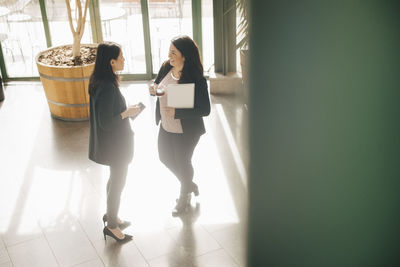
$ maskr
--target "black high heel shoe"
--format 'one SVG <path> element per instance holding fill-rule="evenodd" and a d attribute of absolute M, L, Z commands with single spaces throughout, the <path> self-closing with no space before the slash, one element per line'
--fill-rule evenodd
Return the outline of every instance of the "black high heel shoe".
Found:
<path fill-rule="evenodd" d="M 172 216 L 175 217 L 176 217 L 183 214 L 187 212 L 189 208 L 191 199 L 191 195 L 190 193 L 188 194 L 181 195 L 177 201 L 177 205 L 175 207 L 172 211 Z"/>
<path fill-rule="evenodd" d="M 199 192 L 198 185 L 196 183 L 192 183 L 192 187 L 191 192 L 193 192 L 195 196 L 199 196 Z"/>
<path fill-rule="evenodd" d="M 192 182 L 192 185 L 190 191 L 188 192 L 189 194 L 194 193 L 194 194 L 196 197 L 199 196 L 199 192 L 198 185 L 196 183 Z M 176 200 L 176 203 L 178 203 L 179 199 L 178 197 Z"/>
<path fill-rule="evenodd" d="M 120 223 L 118 223 L 118 227 L 122 230 L 130 226 L 131 224 L 131 222 L 127 221 L 123 221 Z M 105 226 L 107 225 L 105 225 L 108 219 L 107 216 L 107 214 L 104 214 L 102 219 L 103 221 L 104 228 Z"/>
<path fill-rule="evenodd" d="M 193 193 L 196 197 L 200 195 L 199 190 L 199 186 L 198 188 L 197 184 L 192 182 L 192 187 L 189 192 L 189 194 Z M 178 197 L 176 200 L 176 203 L 178 203 L 179 199 Z"/>
<path fill-rule="evenodd" d="M 104 227 L 103 232 L 104 238 L 106 241 L 106 236 L 109 236 L 113 238 L 118 242 L 126 242 L 132 240 L 133 237 L 131 235 L 125 234 L 124 233 L 124 237 L 123 239 L 119 239 L 116 235 L 114 235 L 108 227 Z"/>

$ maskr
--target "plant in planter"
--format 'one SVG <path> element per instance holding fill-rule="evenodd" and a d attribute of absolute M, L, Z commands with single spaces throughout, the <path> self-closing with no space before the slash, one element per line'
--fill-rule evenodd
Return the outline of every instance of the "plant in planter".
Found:
<path fill-rule="evenodd" d="M 249 18 L 248 20 L 249 12 L 248 1 L 246 0 L 236 0 L 237 11 L 238 10 L 241 17 L 238 27 L 237 36 L 242 37 L 238 44 L 237 43 L 237 48 L 244 50 L 248 50 L 249 40 Z"/>
<path fill-rule="evenodd" d="M 80 0 L 76 0 L 78 12 L 78 16 L 76 29 L 74 29 L 72 16 L 72 12 L 69 0 L 66 0 L 67 9 L 70 28 L 73 35 L 73 42 L 72 49 L 73 59 L 74 63 L 78 65 L 81 64 L 80 45 L 81 41 L 84 31 L 84 27 L 85 25 L 88 6 L 90 0 L 86 0 L 83 18 L 82 15 L 82 9 L 81 2 Z"/>
<path fill-rule="evenodd" d="M 39 53 L 36 57 L 36 62 L 47 100 L 52 117 L 63 120 L 74 121 L 88 120 L 89 116 L 89 103 L 88 86 L 89 78 L 93 70 L 96 55 L 97 45 L 81 45 L 81 41 L 84 31 L 88 6 L 90 0 L 86 0 L 84 10 L 82 10 L 81 0 L 76 0 L 75 19 L 76 28 L 74 28 L 74 21 L 72 15 L 73 10 L 71 9 L 70 0 L 65 0 L 67 8 L 69 24 L 73 37 L 73 44 L 61 46 L 53 47 Z"/>
<path fill-rule="evenodd" d="M 243 81 L 245 94 L 244 94 L 246 104 L 248 101 L 248 92 L 247 94 L 248 86 L 248 69 L 249 47 L 249 0 L 236 0 L 236 6 L 238 11 L 240 15 L 240 20 L 237 31 L 237 35 L 240 39 L 236 46 L 240 51 L 240 61 L 242 72 L 242 79 Z"/>

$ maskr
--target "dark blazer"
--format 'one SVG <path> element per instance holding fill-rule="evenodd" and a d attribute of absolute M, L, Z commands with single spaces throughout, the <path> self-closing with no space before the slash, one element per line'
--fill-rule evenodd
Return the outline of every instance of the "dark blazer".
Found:
<path fill-rule="evenodd" d="M 130 126 L 129 119 L 122 119 L 120 114 L 126 110 L 126 106 L 125 99 L 118 88 L 113 83 L 109 82 L 107 83 L 103 83 L 94 89 L 94 94 L 90 96 L 90 126 L 89 149 L 89 159 L 104 165 L 108 165 L 120 163 L 124 163 L 128 164 L 132 159 L 133 155 L 133 133 Z"/>
<path fill-rule="evenodd" d="M 205 133 L 204 121 L 202 117 L 209 115 L 210 111 L 210 102 L 207 83 L 205 78 L 203 77 L 196 81 L 192 79 L 182 83 L 195 83 L 195 90 L 194 109 L 175 109 L 175 119 L 180 119 L 184 135 L 185 134 L 199 136 Z M 171 64 L 163 64 L 155 80 L 155 84 L 159 84 L 172 68 Z M 156 110 L 156 124 L 158 125 L 161 118 L 160 110 L 160 106 L 159 99 L 157 99 Z"/>

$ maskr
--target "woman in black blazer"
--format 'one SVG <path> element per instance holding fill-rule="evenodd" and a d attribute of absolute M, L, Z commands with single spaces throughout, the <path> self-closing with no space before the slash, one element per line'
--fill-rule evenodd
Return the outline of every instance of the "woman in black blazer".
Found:
<path fill-rule="evenodd" d="M 171 170 L 178 179 L 181 185 L 179 198 L 175 207 L 172 212 L 172 216 L 177 216 L 187 211 L 190 204 L 191 194 L 199 195 L 198 185 L 193 182 L 194 171 L 191 160 L 194 150 L 201 136 L 205 131 L 203 117 L 209 115 L 210 111 L 210 103 L 206 80 L 203 75 L 203 69 L 198 48 L 194 41 L 189 36 L 179 36 L 171 41 L 169 53 L 169 60 L 164 62 L 159 72 L 153 85 L 149 87 L 150 94 L 154 95 L 161 88 L 167 88 L 169 84 L 195 83 L 195 91 L 194 108 L 183 109 L 168 107 L 166 100 L 166 95 L 159 96 L 157 100 L 156 111 L 156 122 L 157 126 L 161 120 L 158 139 L 158 145 L 159 157 L 162 163 Z"/>
<path fill-rule="evenodd" d="M 121 229 L 130 225 L 128 221 L 123 221 L 118 218 L 118 214 L 120 203 L 120 197 L 125 184 L 129 164 L 133 157 L 133 133 L 130 127 L 128 117 L 136 116 L 140 111 L 139 106 L 134 106 L 126 107 L 125 99 L 119 89 L 119 79 L 116 72 L 124 69 L 124 59 L 120 46 L 111 42 L 105 42 L 98 45 L 96 60 L 94 70 L 90 78 L 89 86 L 90 104 L 90 125 L 89 148 L 89 158 L 97 163 L 110 166 L 110 176 L 107 186 L 107 212 L 103 217 L 103 223 L 107 222 L 107 226 L 103 229 L 104 238 L 108 235 L 119 241 L 126 241 L 132 239 L 132 236 L 122 233 Z"/>

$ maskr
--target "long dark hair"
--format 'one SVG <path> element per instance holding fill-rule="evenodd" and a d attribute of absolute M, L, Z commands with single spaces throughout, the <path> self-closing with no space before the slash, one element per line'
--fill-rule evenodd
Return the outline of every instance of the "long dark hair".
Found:
<path fill-rule="evenodd" d="M 179 83 L 196 81 L 203 77 L 203 67 L 200 56 L 199 50 L 197 45 L 189 36 L 183 35 L 184 36 L 179 36 L 172 39 L 171 42 L 180 52 L 185 59 L 184 64 L 179 82 Z M 169 65 L 169 60 L 168 63 Z"/>
<path fill-rule="evenodd" d="M 94 70 L 90 77 L 89 86 L 89 94 L 93 95 L 96 87 L 102 82 L 113 82 L 118 88 L 119 82 L 119 78 L 117 74 L 115 74 L 110 63 L 112 59 L 118 60 L 117 59 L 121 51 L 121 47 L 117 43 L 111 42 L 103 42 L 98 45 L 96 58 Z"/>

